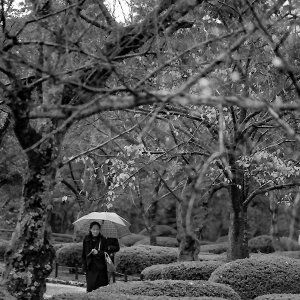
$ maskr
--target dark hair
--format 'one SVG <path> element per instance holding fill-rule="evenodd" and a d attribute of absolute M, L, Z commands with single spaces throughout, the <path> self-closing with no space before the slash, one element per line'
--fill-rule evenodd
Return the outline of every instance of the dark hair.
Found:
<path fill-rule="evenodd" d="M 90 230 L 94 225 L 96 225 L 100 228 L 98 229 L 101 229 L 101 225 L 96 221 L 92 221 L 94 222 L 91 222 L 90 226 Z"/>

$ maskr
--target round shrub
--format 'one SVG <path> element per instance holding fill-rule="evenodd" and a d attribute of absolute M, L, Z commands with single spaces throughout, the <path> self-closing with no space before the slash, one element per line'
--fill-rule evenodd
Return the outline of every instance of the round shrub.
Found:
<path fill-rule="evenodd" d="M 156 238 L 157 240 L 157 246 L 166 247 L 178 247 L 179 244 L 177 239 L 172 237 L 165 237 L 161 236 Z M 150 245 L 150 239 L 149 237 L 145 237 L 141 240 L 137 241 L 134 245 Z"/>
<path fill-rule="evenodd" d="M 157 236 L 163 236 L 176 237 L 177 233 L 177 230 L 172 227 L 168 225 L 156 225 L 155 228 L 154 234 Z M 140 234 L 148 236 L 149 234 L 147 230 L 145 229 L 144 229 L 138 234 Z"/>
<path fill-rule="evenodd" d="M 227 284 L 231 286 L 236 292 L 238 292 L 242 299 L 252 299 L 258 296 L 267 294 L 271 291 L 275 293 L 300 293 L 300 287 L 299 283 L 300 279 L 300 260 L 284 257 L 266 255 L 259 257 L 254 257 L 246 259 L 242 259 L 227 263 L 221 266 L 213 272 L 209 280 L 213 282 Z"/>
<path fill-rule="evenodd" d="M 107 286 L 99 288 L 99 291 L 104 292 L 118 293 L 123 294 L 136 295 L 157 296 L 161 296 L 182 297 L 186 296 L 191 297 L 199 297 L 203 296 L 210 297 L 221 297 L 227 299 L 236 300 L 240 299 L 239 295 L 230 287 L 225 285 L 211 282 L 205 281 L 161 280 L 157 280 L 153 281 L 143 281 L 121 282 Z"/>
<path fill-rule="evenodd" d="M 269 295 L 265 295 L 257 297 L 253 300 L 299 300 L 300 298 L 300 294 L 267 294 Z"/>
<path fill-rule="evenodd" d="M 300 246 L 297 241 L 294 240 L 288 237 L 280 237 L 280 241 L 281 251 L 300 251 Z"/>
<path fill-rule="evenodd" d="M 215 254 L 203 252 L 200 252 L 198 256 L 198 260 L 201 261 L 219 261 L 226 262 L 227 260 L 227 254 L 224 252 L 220 254 Z"/>
<path fill-rule="evenodd" d="M 165 263 L 169 263 L 177 261 L 178 254 L 178 250 L 176 248 L 153 246 L 146 246 L 140 245 L 136 246 L 121 248 L 119 252 L 116 253 L 115 258 L 115 263 L 117 268 L 117 272 L 127 272 L 127 274 L 133 274 L 140 273 L 144 269 L 152 265 L 160 264 Z"/>
<path fill-rule="evenodd" d="M 133 245 L 137 242 L 145 238 L 145 236 L 140 234 L 131 234 L 123 237 L 119 240 L 120 244 L 121 244 L 125 246 L 129 247 Z"/>
<path fill-rule="evenodd" d="M 249 251 L 255 253 L 259 252 L 264 253 L 271 253 L 275 251 L 272 241 L 272 237 L 267 235 L 263 235 L 252 238 L 248 242 Z"/>
<path fill-rule="evenodd" d="M 96 290 L 92 292 L 87 294 L 86 293 L 82 293 L 64 294 L 56 295 L 50 298 L 52 300 L 171 300 L 178 299 L 177 297 L 163 296 L 154 297 L 141 295 L 130 295 L 110 293 L 103 292 L 99 292 L 99 290 Z M 225 300 L 225 298 L 213 297 L 180 297 L 180 300 Z"/>
<path fill-rule="evenodd" d="M 56 262 L 60 265 L 66 266 L 69 267 L 81 266 L 82 262 L 81 255 L 82 257 L 82 243 L 69 243 L 69 244 L 62 247 L 57 250 L 56 255 Z"/>
<path fill-rule="evenodd" d="M 224 243 L 212 244 L 208 244 L 200 246 L 200 253 L 203 252 L 207 252 L 215 254 L 220 254 L 226 252 L 228 248 L 228 242 L 222 242 Z"/>
<path fill-rule="evenodd" d="M 277 251 L 279 252 L 275 252 L 268 255 L 272 256 L 270 255 L 277 256 L 281 256 L 288 257 L 296 259 L 300 259 L 300 251 Z"/>
<path fill-rule="evenodd" d="M 7 250 L 9 246 L 9 241 L 0 239 L 0 260 L 3 260 L 4 258 L 5 253 Z"/>
<path fill-rule="evenodd" d="M 170 279 L 175 280 L 208 280 L 212 272 L 224 263 L 219 261 L 208 261 L 204 262 L 196 261 L 187 261 L 185 262 L 178 262 L 167 264 L 156 265 L 145 268 L 142 272 L 142 274 L 146 280 Z"/>

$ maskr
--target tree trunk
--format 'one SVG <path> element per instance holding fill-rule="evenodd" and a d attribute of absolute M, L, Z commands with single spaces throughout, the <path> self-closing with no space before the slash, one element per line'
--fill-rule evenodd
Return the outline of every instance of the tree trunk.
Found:
<path fill-rule="evenodd" d="M 241 207 L 239 211 L 232 210 L 230 213 L 229 236 L 228 235 L 229 243 L 227 255 L 227 259 L 230 261 L 249 257 L 248 244 L 247 221 L 247 208 Z"/>
<path fill-rule="evenodd" d="M 276 196 L 276 192 L 270 192 L 270 203 L 271 221 L 270 232 L 272 239 L 272 243 L 275 250 L 278 251 L 282 250 L 282 247 L 280 241 L 278 227 L 278 207 L 279 209 L 278 202 Z"/>
<path fill-rule="evenodd" d="M 46 290 L 46 279 L 52 271 L 52 266 L 55 256 L 55 252 L 49 241 L 49 229 L 47 226 L 48 216 L 51 211 L 50 193 L 53 189 L 56 169 L 51 162 L 51 158 L 47 159 L 33 160 L 29 160 L 26 179 L 23 187 L 22 204 L 16 228 L 11 241 L 11 245 L 8 251 L 5 259 L 6 267 L 4 274 L 4 279 L 9 293 L 19 299 L 25 299 L 38 300 L 43 299 L 43 295 Z"/>
<path fill-rule="evenodd" d="M 245 189 L 243 177 L 243 171 L 239 167 L 235 165 L 236 157 L 232 156 L 229 161 L 231 167 L 232 173 L 232 183 L 230 187 L 231 207 L 230 215 L 229 232 L 228 236 L 229 244 L 227 254 L 227 259 L 230 261 L 249 257 L 248 242 L 247 205 L 243 205 L 245 198 Z"/>
<path fill-rule="evenodd" d="M 179 241 L 179 248 L 178 261 L 197 261 L 198 259 L 198 255 L 200 251 L 200 243 L 195 234 L 189 234 L 187 233 L 185 228 L 184 227 L 183 216 L 186 215 L 186 208 L 184 208 L 182 202 L 177 201 L 176 212 L 177 233 L 177 238 Z"/>

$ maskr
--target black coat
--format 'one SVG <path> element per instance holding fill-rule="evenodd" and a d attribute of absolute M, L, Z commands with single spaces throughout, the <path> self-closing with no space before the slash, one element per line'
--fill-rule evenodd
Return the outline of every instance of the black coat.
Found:
<path fill-rule="evenodd" d="M 95 238 L 90 234 L 84 238 L 83 242 L 82 259 L 83 266 L 83 271 L 86 272 L 87 290 L 89 292 L 96 289 L 101 286 L 107 285 L 108 283 L 107 269 L 104 252 L 108 252 L 107 242 L 106 238 L 101 235 Z M 99 244 L 100 242 L 100 251 L 95 255 L 90 253 L 92 249 L 98 250 Z"/>

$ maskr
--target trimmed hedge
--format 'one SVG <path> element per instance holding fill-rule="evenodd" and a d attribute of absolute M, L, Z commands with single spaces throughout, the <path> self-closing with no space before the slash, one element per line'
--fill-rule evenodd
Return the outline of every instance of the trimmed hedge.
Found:
<path fill-rule="evenodd" d="M 154 297 L 141 295 L 130 295 L 110 293 L 99 292 L 99 290 L 97 290 L 87 294 L 85 293 L 62 294 L 54 296 L 49 299 L 54 300 L 171 300 L 178 299 L 177 297 L 163 296 Z M 225 298 L 213 297 L 180 297 L 180 300 L 225 300 Z"/>
<path fill-rule="evenodd" d="M 281 256 L 288 257 L 296 259 L 300 259 L 300 251 L 277 251 L 279 252 L 275 252 L 268 255 L 273 256 L 271 255 L 275 256 Z"/>
<path fill-rule="evenodd" d="M 156 238 L 157 240 L 157 246 L 166 247 L 178 247 L 179 245 L 178 241 L 176 238 L 170 237 L 166 237 L 160 236 Z M 150 238 L 148 237 L 143 237 L 143 239 L 138 241 L 134 244 L 135 246 L 140 245 L 150 245 Z"/>
<path fill-rule="evenodd" d="M 200 252 L 198 256 L 199 261 L 219 261 L 226 262 L 227 260 L 227 254 L 223 252 L 224 253 L 219 254 L 215 254 L 203 252 Z"/>
<path fill-rule="evenodd" d="M 178 262 L 167 264 L 156 265 L 145 268 L 142 272 L 142 274 L 146 280 L 170 279 L 175 280 L 208 280 L 212 272 L 223 264 L 225 262 L 215 261 L 208 261 L 204 262 L 196 261 L 188 261 L 184 262 Z"/>
<path fill-rule="evenodd" d="M 60 248 L 56 251 L 56 262 L 60 265 L 66 266 L 69 267 L 81 266 L 82 265 L 82 261 L 81 257 L 82 253 L 82 243 L 70 243 Z"/>
<path fill-rule="evenodd" d="M 127 272 L 127 274 L 133 274 L 140 273 L 144 269 L 152 265 L 160 264 L 165 263 L 169 263 L 177 261 L 178 253 L 178 249 L 169 247 L 147 246 L 140 245 L 136 246 L 121 248 L 119 252 L 116 253 L 115 257 L 115 261 L 117 272 Z"/>
<path fill-rule="evenodd" d="M 280 241 L 281 251 L 300 251 L 300 246 L 297 241 L 294 240 L 289 238 L 290 237 L 280 237 Z"/>
<path fill-rule="evenodd" d="M 240 299 L 239 295 L 230 287 L 223 284 L 220 284 L 207 281 L 162 280 L 157 280 L 153 281 L 146 281 L 118 282 L 114 284 L 99 288 L 98 290 L 101 292 L 107 292 L 125 294 L 133 295 L 150 296 L 161 296 L 182 297 L 186 296 L 191 297 L 199 297 L 203 296 L 210 297 L 221 297 L 227 299 L 236 300 Z"/>
<path fill-rule="evenodd" d="M 140 234 L 131 234 L 123 237 L 119 240 L 120 244 L 121 244 L 125 246 L 129 247 L 133 245 L 137 242 L 145 238 L 145 236 Z"/>
<path fill-rule="evenodd" d="M 265 295 L 257 297 L 253 300 L 299 300 L 300 298 L 300 294 L 267 294 L 269 295 Z"/>
<path fill-rule="evenodd" d="M 226 252 L 228 248 L 228 242 L 224 242 L 222 243 L 212 244 L 208 244 L 200 246 L 200 255 L 201 253 L 202 252 L 207 252 L 215 254 L 220 254 Z"/>
<path fill-rule="evenodd" d="M 253 238 L 248 241 L 248 245 L 249 251 L 255 253 L 259 252 L 264 253 L 271 253 L 275 251 L 272 241 L 272 237 L 268 235 L 261 235 Z"/>
<path fill-rule="evenodd" d="M 9 245 L 9 241 L 1 239 L 0 240 L 0 259 L 3 260 L 4 258 L 5 253 L 7 250 Z"/>
<path fill-rule="evenodd" d="M 177 233 L 177 230 L 172 227 L 168 225 L 156 225 L 154 234 L 157 236 L 165 236 L 176 237 Z M 143 229 L 139 234 L 148 236 L 149 234 L 146 229 Z"/>
<path fill-rule="evenodd" d="M 227 263 L 223 265 L 214 271 L 208 281 L 219 283 L 228 284 L 237 292 L 238 292 L 242 299 L 252 299 L 258 296 L 267 294 L 271 291 L 274 293 L 300 293 L 300 261 L 296 259 L 291 258 L 267 255 L 259 257 L 254 257 L 246 259 L 242 259 Z"/>

